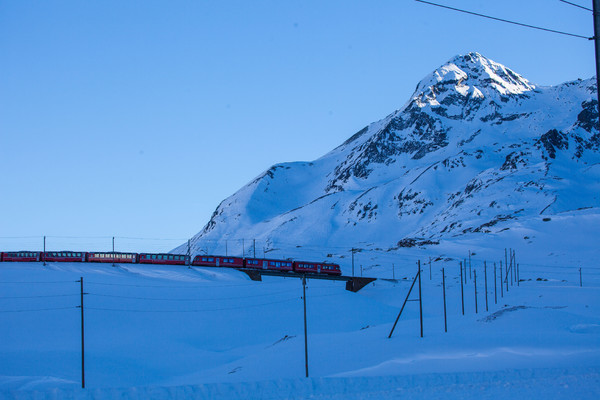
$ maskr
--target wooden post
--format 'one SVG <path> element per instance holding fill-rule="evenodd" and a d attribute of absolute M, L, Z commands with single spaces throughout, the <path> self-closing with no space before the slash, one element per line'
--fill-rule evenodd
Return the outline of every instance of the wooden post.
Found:
<path fill-rule="evenodd" d="M 476 274 L 476 270 L 473 271 L 474 277 L 474 284 L 475 302 L 475 309 L 476 315 L 478 312 L 477 295 L 477 287 Z"/>
<path fill-rule="evenodd" d="M 305 359 L 305 375 L 307 379 L 309 377 L 308 360 L 308 356 L 307 333 L 307 325 L 306 302 L 306 275 L 303 275 L 302 281 L 303 287 L 303 294 L 304 316 L 304 325 Z"/>
<path fill-rule="evenodd" d="M 494 290 L 495 300 L 495 304 L 497 304 L 497 275 L 496 268 L 496 264 L 494 261 Z"/>
<path fill-rule="evenodd" d="M 415 284 L 417 280 L 418 276 L 419 275 L 416 275 L 407 294 L 407 295 L 399 313 L 395 321 L 388 337 L 390 339 L 392 335 L 398 322 L 400 317 L 407 302 Z"/>
<path fill-rule="evenodd" d="M 447 332 L 447 321 L 446 304 L 446 300 L 445 281 L 445 272 L 444 268 L 442 268 L 442 272 L 443 296 L 444 316 L 444 322 L 445 332 Z"/>
<path fill-rule="evenodd" d="M 82 379 L 81 377 L 82 384 L 82 388 L 85 388 L 85 358 L 84 353 L 85 355 L 84 334 L 84 298 L 83 281 L 83 277 L 80 277 L 80 298 L 81 320 L 81 367 Z"/>
<path fill-rule="evenodd" d="M 462 262 L 458 262 L 460 263 L 460 273 L 461 291 L 461 298 L 462 314 L 464 317 L 464 297 L 463 278 L 463 264 Z"/>
<path fill-rule="evenodd" d="M 423 320 L 422 305 L 422 301 L 421 280 L 421 266 L 420 261 L 419 259 L 418 266 L 419 270 L 418 274 L 419 288 L 419 296 L 420 324 L 420 333 L 421 339 L 423 336 Z"/>
<path fill-rule="evenodd" d="M 500 284 L 501 294 L 501 298 L 503 298 L 503 284 L 504 286 L 503 277 L 503 272 L 502 261 L 500 261 Z"/>

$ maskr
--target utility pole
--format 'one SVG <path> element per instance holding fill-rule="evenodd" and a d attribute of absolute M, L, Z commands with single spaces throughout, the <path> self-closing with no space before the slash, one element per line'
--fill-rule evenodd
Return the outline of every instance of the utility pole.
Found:
<path fill-rule="evenodd" d="M 421 264 L 419 259 L 418 264 L 418 269 L 419 267 L 418 275 L 419 303 L 420 326 L 420 337 L 423 338 L 423 321 L 422 300 L 421 279 Z"/>
<path fill-rule="evenodd" d="M 256 258 L 256 239 L 253 239 L 253 257 Z"/>
<path fill-rule="evenodd" d="M 112 265 L 113 267 L 117 266 L 115 264 L 115 239 L 116 238 L 112 237 L 112 261 L 113 261 Z"/>
<path fill-rule="evenodd" d="M 596 67 L 596 73 L 597 95 L 598 104 L 597 107 L 600 116 L 600 13 L 600 0 L 593 0 L 593 7 L 594 29 L 595 55 Z M 600 127 L 597 128 L 600 130 Z M 600 124 L 600 117 L 599 122 Z"/>
<path fill-rule="evenodd" d="M 81 320 L 81 362 L 82 384 L 82 388 L 85 388 L 85 363 L 84 352 L 85 348 L 84 343 L 84 298 L 83 281 L 83 277 L 80 277 L 80 298 Z"/>
<path fill-rule="evenodd" d="M 307 379 L 309 377 L 308 362 L 308 356 L 307 333 L 307 325 L 306 302 L 306 275 L 303 275 L 302 281 L 303 287 L 303 293 L 304 315 L 304 328 L 305 350 L 305 375 Z"/>
<path fill-rule="evenodd" d="M 46 266 L 45 258 L 46 248 L 46 236 L 44 236 L 43 241 L 43 252 L 42 256 L 43 260 L 43 266 Z"/>
<path fill-rule="evenodd" d="M 188 239 L 187 250 L 187 258 L 186 263 L 189 267 L 190 264 L 191 258 L 191 241 L 192 240 Z"/>
<path fill-rule="evenodd" d="M 352 277 L 354 277 L 354 257 L 355 249 L 353 248 L 351 249 L 352 255 Z"/>

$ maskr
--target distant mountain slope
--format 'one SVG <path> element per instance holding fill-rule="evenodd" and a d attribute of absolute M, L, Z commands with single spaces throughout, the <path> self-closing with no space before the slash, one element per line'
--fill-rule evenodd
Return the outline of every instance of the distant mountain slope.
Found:
<path fill-rule="evenodd" d="M 537 87 L 515 72 L 474 52 L 453 59 L 423 79 L 406 105 L 383 119 L 367 126 L 331 152 L 312 162 L 283 163 L 275 165 L 219 205 L 210 220 L 192 241 L 192 254 L 204 251 L 222 253 L 228 239 L 259 239 L 267 251 L 276 243 L 317 247 L 371 245 L 386 249 L 436 243 L 450 237 L 502 232 L 533 218 L 541 218 L 566 211 L 600 207 L 600 136 L 597 129 L 598 118 L 595 80 L 580 80 L 551 87 Z M 185 252 L 187 244 L 173 251 Z"/>

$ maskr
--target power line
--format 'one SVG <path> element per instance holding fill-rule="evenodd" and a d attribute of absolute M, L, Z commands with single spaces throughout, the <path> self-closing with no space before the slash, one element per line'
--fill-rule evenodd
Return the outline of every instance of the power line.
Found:
<path fill-rule="evenodd" d="M 49 284 L 68 283 L 74 283 L 78 281 L 0 281 L 0 284 Z"/>
<path fill-rule="evenodd" d="M 228 307 L 208 309 L 180 310 L 152 310 L 130 309 L 97 308 L 95 307 L 86 307 L 86 310 L 110 311 L 121 312 L 146 313 L 189 313 L 204 312 L 221 311 L 243 309 L 265 306 L 266 305 L 279 304 L 299 299 L 299 297 L 295 297 L 271 302 L 257 304 L 240 306 L 236 307 Z"/>
<path fill-rule="evenodd" d="M 14 310 L 0 310 L 0 313 L 16 313 L 31 312 L 50 311 L 61 310 L 74 309 L 78 308 L 73 306 L 71 307 L 52 308 L 34 309 Z"/>
<path fill-rule="evenodd" d="M 589 8 L 573 3 L 565 0 L 558 0 L 561 2 L 577 7 L 588 11 L 593 12 L 593 10 Z"/>
<path fill-rule="evenodd" d="M 66 297 L 79 296 L 79 294 L 59 294 L 57 295 L 49 295 L 29 296 L 13 296 L 3 297 L 5 296 L 0 297 L 0 300 L 9 299 L 26 299 L 43 298 L 47 298 Z"/>
<path fill-rule="evenodd" d="M 549 32 L 554 33 L 565 35 L 573 37 L 582 38 L 588 40 L 592 40 L 595 38 L 570 33 L 541 27 L 531 25 L 508 20 L 495 17 L 487 15 L 456 8 L 443 5 L 422 0 L 415 0 L 415 1 L 434 6 L 451 10 L 485 18 L 507 23 L 530 28 Z"/>
<path fill-rule="evenodd" d="M 140 300 L 163 301 L 181 301 L 185 302 L 204 301 L 219 301 L 228 300 L 243 299 L 250 298 L 263 297 L 285 293 L 289 293 L 289 289 L 284 291 L 272 292 L 255 295 L 243 296 L 228 297 L 216 298 L 207 298 L 203 299 L 195 298 L 164 298 L 142 297 L 112 295 L 93 293 L 87 293 L 90 295 L 104 297 L 114 298 L 129 299 Z"/>
<path fill-rule="evenodd" d="M 114 283 L 92 282 L 86 282 L 86 285 L 97 285 L 110 286 L 125 287 L 148 288 L 184 288 L 188 289 L 207 288 L 232 287 L 241 287 L 256 286 L 258 282 L 254 282 L 248 283 L 238 284 L 216 285 L 194 285 L 192 284 L 184 286 L 185 285 L 147 285 L 125 284 Z M 281 285 L 288 282 L 260 282 L 261 285 L 269 284 L 272 285 Z"/>

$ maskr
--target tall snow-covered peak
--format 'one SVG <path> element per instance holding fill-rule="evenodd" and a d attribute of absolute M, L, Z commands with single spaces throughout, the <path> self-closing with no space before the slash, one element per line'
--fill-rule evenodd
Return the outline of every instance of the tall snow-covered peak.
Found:
<path fill-rule="evenodd" d="M 254 181 L 220 204 L 210 221 L 192 241 L 194 252 L 221 252 L 226 250 L 227 240 L 237 238 L 253 238 L 263 240 L 265 252 L 275 251 L 286 242 L 300 246 L 346 246 L 359 242 L 390 249 L 422 243 L 429 244 L 466 235 L 508 232 L 514 221 L 525 224 L 538 221 L 541 216 L 599 208 L 600 138 L 595 83 L 591 80 L 580 80 L 549 87 L 535 87 L 519 74 L 477 53 L 470 53 L 453 58 L 423 79 L 405 106 L 361 130 L 331 152 L 311 163 L 287 163 L 274 166 Z"/>
<path fill-rule="evenodd" d="M 412 98 L 421 106 L 429 105 L 434 106 L 448 104 L 455 101 L 456 92 L 465 98 L 480 99 L 488 97 L 519 95 L 535 90 L 535 86 L 522 76 L 508 68 L 485 57 L 478 53 L 473 52 L 465 55 L 456 56 L 423 79 L 418 85 Z M 447 98 L 448 94 L 452 95 Z"/>

